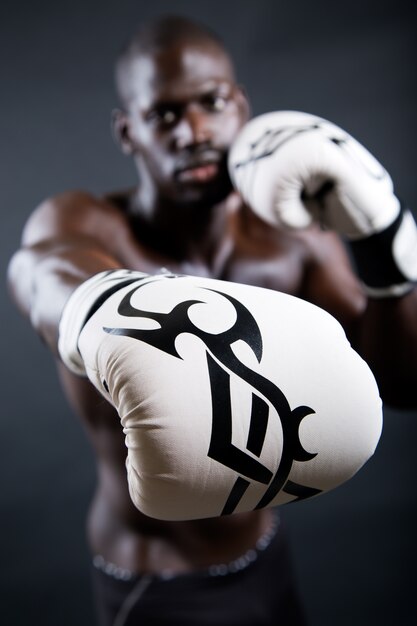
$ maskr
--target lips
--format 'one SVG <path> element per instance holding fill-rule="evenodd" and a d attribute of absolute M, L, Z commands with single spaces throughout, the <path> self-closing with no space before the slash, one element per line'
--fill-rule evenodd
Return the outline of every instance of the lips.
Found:
<path fill-rule="evenodd" d="M 202 154 L 195 158 L 184 161 L 176 170 L 175 175 L 177 180 L 182 183 L 202 183 L 209 182 L 217 176 L 219 172 L 222 155 L 210 150 L 210 153 Z"/>
<path fill-rule="evenodd" d="M 206 164 L 192 167 L 187 169 L 180 170 L 177 174 L 177 179 L 181 182 L 206 182 L 211 180 L 217 176 L 219 169 L 219 165 L 216 163 L 209 163 L 211 164 Z"/>

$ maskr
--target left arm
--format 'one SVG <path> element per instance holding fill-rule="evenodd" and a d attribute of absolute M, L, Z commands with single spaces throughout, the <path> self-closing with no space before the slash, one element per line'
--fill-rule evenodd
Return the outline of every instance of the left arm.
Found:
<path fill-rule="evenodd" d="M 353 346 L 369 364 L 377 380 L 382 398 L 387 404 L 400 408 L 415 408 L 417 404 L 417 288 L 413 288 L 407 293 L 401 296 L 378 298 L 367 295 L 359 280 L 352 270 L 352 266 L 343 244 L 335 233 L 325 233 L 307 229 L 300 233 L 311 255 L 307 267 L 305 286 L 301 295 L 305 299 L 325 309 L 338 319 L 343 326 Z"/>
<path fill-rule="evenodd" d="M 305 292 L 300 295 L 322 307 L 339 319 L 355 347 L 371 366 L 379 384 L 382 397 L 387 403 L 400 407 L 417 407 L 417 296 L 417 227 L 411 212 L 405 209 L 393 192 L 393 183 L 387 172 L 366 149 L 344 131 L 323 119 L 303 113 L 286 111 L 266 114 L 254 119 L 243 129 L 231 150 L 229 164 L 231 178 L 246 203 L 265 221 L 275 227 L 298 231 L 310 247 L 311 257 L 305 281 Z M 357 278 L 338 238 L 334 233 L 320 233 L 315 224 L 336 232 L 347 241 L 356 267 Z"/>
<path fill-rule="evenodd" d="M 416 408 L 417 402 L 417 290 L 413 289 L 410 293 L 401 297 L 379 300 L 370 298 L 365 312 L 359 321 L 357 330 L 358 342 L 358 349 L 373 371 L 379 384 L 381 395 L 385 402 L 399 408 Z"/>

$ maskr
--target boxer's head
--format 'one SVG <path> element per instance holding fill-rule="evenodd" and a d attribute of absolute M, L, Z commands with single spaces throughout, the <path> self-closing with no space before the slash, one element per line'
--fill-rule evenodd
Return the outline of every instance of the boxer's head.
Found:
<path fill-rule="evenodd" d="M 184 18 L 167 17 L 147 25 L 138 32 L 118 59 L 116 67 L 116 82 L 123 109 L 114 112 L 114 130 L 124 152 L 133 155 L 143 184 L 148 186 L 151 192 L 174 203 L 207 203 L 219 201 L 229 193 L 230 187 L 226 164 L 227 151 L 239 130 L 248 117 L 247 101 L 236 81 L 232 62 L 219 39 L 208 30 Z"/>

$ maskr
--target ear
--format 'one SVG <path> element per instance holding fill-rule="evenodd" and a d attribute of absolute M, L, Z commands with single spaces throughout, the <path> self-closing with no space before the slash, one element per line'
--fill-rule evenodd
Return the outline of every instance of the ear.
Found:
<path fill-rule="evenodd" d="M 113 109 L 111 116 L 111 129 L 113 138 L 123 153 L 127 155 L 132 154 L 133 148 L 130 136 L 130 127 L 128 114 L 120 109 Z"/>
<path fill-rule="evenodd" d="M 239 108 L 240 116 L 241 114 L 242 123 L 246 123 L 249 119 L 251 115 L 251 108 L 245 87 L 239 84 L 240 85 L 236 85 L 236 98 Z"/>

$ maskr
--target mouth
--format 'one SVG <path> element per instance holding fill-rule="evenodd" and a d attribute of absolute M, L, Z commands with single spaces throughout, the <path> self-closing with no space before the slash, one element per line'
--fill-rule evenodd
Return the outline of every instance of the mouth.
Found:
<path fill-rule="evenodd" d="M 193 182 L 202 183 L 207 182 L 213 179 L 217 176 L 219 169 L 219 165 L 216 163 L 209 163 L 211 164 L 206 164 L 192 167 L 178 171 L 177 174 L 177 181 L 184 183 Z"/>
<path fill-rule="evenodd" d="M 217 154 L 212 154 L 202 155 L 199 157 L 184 163 L 175 171 L 175 176 L 178 182 L 183 183 L 204 183 L 209 182 L 217 177 L 220 170 L 221 156 Z"/>

